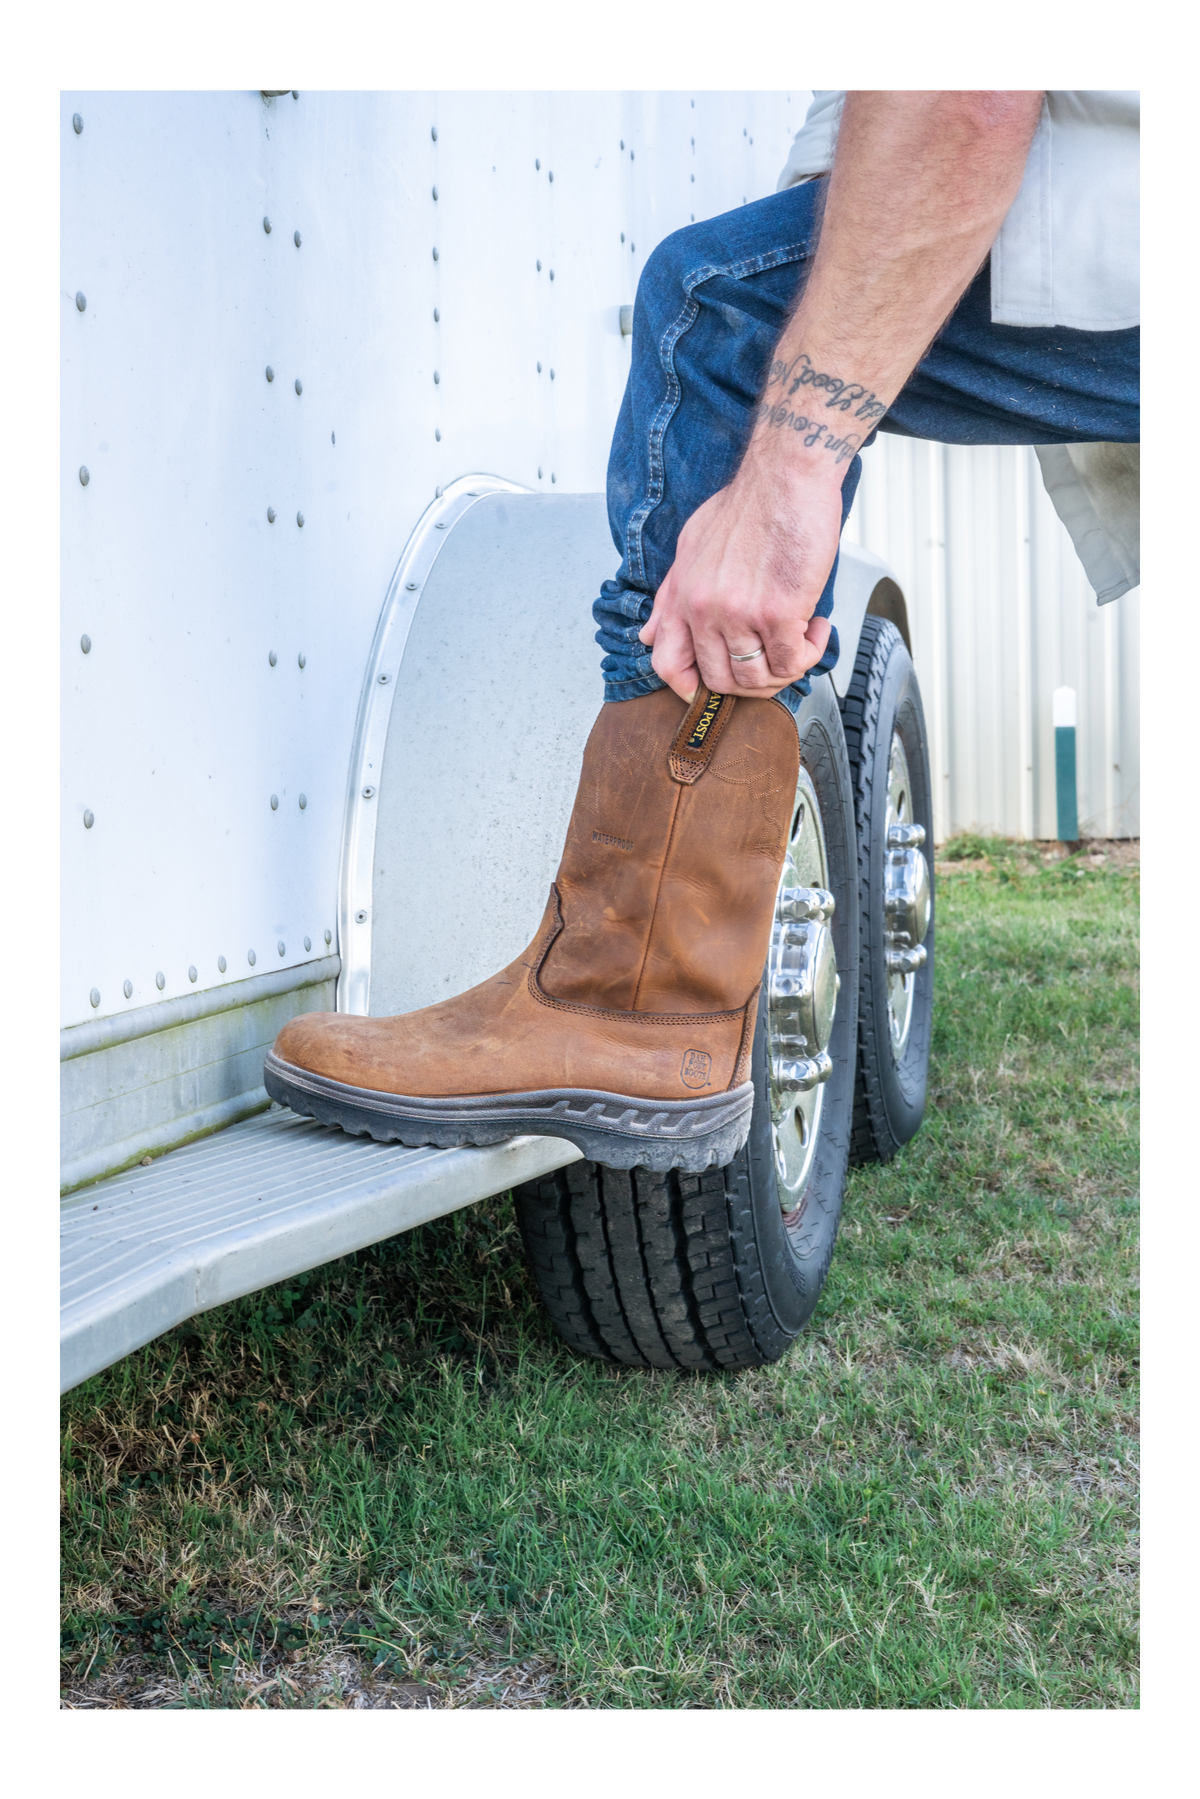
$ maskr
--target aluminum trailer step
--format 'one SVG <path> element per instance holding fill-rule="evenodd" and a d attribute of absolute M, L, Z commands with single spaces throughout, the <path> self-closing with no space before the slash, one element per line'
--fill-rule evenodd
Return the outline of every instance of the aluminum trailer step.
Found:
<path fill-rule="evenodd" d="M 348 1136 L 275 1108 L 126 1173 L 69 1194 L 61 1205 L 61 1391 L 66 1391 L 189 1317 L 463 1207 L 579 1158 L 579 1150 L 559 1139 L 523 1135 L 495 1148 L 409 1149 Z"/>

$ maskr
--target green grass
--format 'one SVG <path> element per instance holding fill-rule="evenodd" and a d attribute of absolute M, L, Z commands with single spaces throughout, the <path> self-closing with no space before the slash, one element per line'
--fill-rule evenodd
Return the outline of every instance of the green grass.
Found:
<path fill-rule="evenodd" d="M 972 838 L 947 846 L 939 884 L 938 997 L 930 1106 L 922 1132 L 893 1163 L 854 1171 L 831 1275 L 812 1325 L 781 1365 L 739 1376 L 696 1377 L 624 1370 L 572 1357 L 543 1321 L 503 1196 L 195 1320 L 66 1396 L 63 1406 L 64 1702 L 129 1706 L 1124 1707 L 1136 1705 L 1136 869 L 1113 858 L 1048 864 L 1031 848 Z"/>

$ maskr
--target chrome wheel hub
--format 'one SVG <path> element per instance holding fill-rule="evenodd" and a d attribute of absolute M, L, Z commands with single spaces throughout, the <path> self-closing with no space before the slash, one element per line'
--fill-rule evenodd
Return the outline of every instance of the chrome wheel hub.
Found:
<path fill-rule="evenodd" d="M 819 808 L 811 779 L 802 767 L 799 777 L 792 826 L 780 881 L 768 965 L 767 1019 L 771 1124 L 780 1204 L 786 1215 L 800 1204 L 811 1169 L 824 1101 L 824 1086 L 834 1066 L 827 1052 L 840 983 L 829 925 L 835 901 L 827 889 L 828 863 Z"/>
<path fill-rule="evenodd" d="M 901 1057 L 911 1028 L 916 973 L 924 964 L 928 955 L 924 945 L 931 914 L 931 893 L 928 866 L 923 853 L 925 829 L 913 821 L 911 784 L 906 754 L 899 733 L 893 732 L 889 759 L 884 870 L 884 936 L 886 957 L 890 1035 L 894 1057 Z"/>

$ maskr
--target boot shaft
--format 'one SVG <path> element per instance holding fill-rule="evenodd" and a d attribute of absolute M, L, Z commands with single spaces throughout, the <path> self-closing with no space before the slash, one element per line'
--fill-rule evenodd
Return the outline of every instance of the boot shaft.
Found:
<path fill-rule="evenodd" d="M 589 737 L 557 881 L 563 925 L 540 969 L 541 990 L 559 1002 L 637 1013 L 697 1014 L 745 1007 L 761 978 L 798 776 L 798 738 L 790 713 L 776 702 L 701 695 L 690 710 L 669 688 L 636 699 L 605 703 Z"/>

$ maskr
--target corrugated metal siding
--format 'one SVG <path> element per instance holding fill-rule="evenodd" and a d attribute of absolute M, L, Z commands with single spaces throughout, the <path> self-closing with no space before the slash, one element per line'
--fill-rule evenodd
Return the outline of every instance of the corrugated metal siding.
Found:
<path fill-rule="evenodd" d="M 1090 838 L 1139 835 L 1139 590 L 1099 608 L 1068 537 L 1045 492 L 1032 448 L 952 447 L 881 435 L 864 457 L 864 474 L 846 535 L 887 560 L 906 595 L 915 658 L 930 728 L 935 782 L 935 833 L 939 841 L 963 829 L 1040 839 L 1056 837 L 1052 693 L 1059 685 L 1075 688 L 1078 704 L 1078 805 L 1081 834 Z"/>

